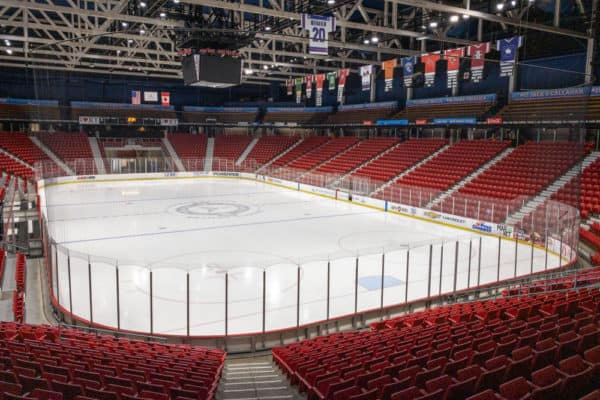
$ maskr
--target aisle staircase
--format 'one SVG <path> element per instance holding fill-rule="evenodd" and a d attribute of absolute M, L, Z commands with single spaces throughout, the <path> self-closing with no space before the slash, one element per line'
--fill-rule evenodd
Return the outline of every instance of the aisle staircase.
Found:
<path fill-rule="evenodd" d="M 225 364 L 216 397 L 217 400 L 256 400 L 260 399 L 273 400 L 301 400 L 306 399 L 294 387 L 290 386 L 289 382 L 276 365 L 271 362 L 271 355 L 258 357 L 234 359 L 228 358 Z"/>
<path fill-rule="evenodd" d="M 427 162 L 436 156 L 450 147 L 450 145 L 446 144 L 438 150 L 431 154 L 427 157 L 423 159 L 389 180 L 382 185 L 374 189 L 370 195 L 372 198 L 374 194 L 384 189 L 388 186 L 392 184 L 404 176 Z"/>
<path fill-rule="evenodd" d="M 438 197 L 432 200 L 425 208 L 430 208 L 442 202 L 446 198 L 452 195 L 456 192 L 460 190 L 463 186 L 477 177 L 482 173 L 495 164 L 510 154 L 515 148 L 507 148 L 499 154 L 481 166 L 476 170 L 472 173 L 463 179 L 458 182 L 446 191 L 445 191 Z"/>
<path fill-rule="evenodd" d="M 103 159 L 98 142 L 96 137 L 88 136 L 89 143 L 94 159 L 94 161 L 98 174 L 106 174 L 106 169 L 104 164 Z"/>
<path fill-rule="evenodd" d="M 212 137 L 209 138 L 208 137 L 206 151 L 204 162 L 204 169 L 203 167 L 204 172 L 210 172 L 212 169 L 213 160 L 214 148 L 215 139 Z"/>
<path fill-rule="evenodd" d="M 236 162 L 235 165 L 240 165 L 244 161 L 255 146 L 259 140 L 259 138 L 255 136 L 244 151 L 240 156 Z"/>
<path fill-rule="evenodd" d="M 511 225 L 517 224 L 520 221 L 527 215 L 535 211 L 536 208 L 547 201 L 551 196 L 557 192 L 572 179 L 579 174 L 587 167 L 600 157 L 600 152 L 592 152 L 580 162 L 577 163 L 545 189 L 526 203 L 506 220 L 506 224 Z"/>
<path fill-rule="evenodd" d="M 74 171 L 55 154 L 44 144 L 35 136 L 29 136 L 30 140 L 37 146 L 51 159 L 65 171 L 69 175 L 76 175 Z"/>
<path fill-rule="evenodd" d="M 165 148 L 168 154 L 173 161 L 178 171 L 181 172 L 185 171 L 185 168 L 182 162 L 177 153 L 167 138 L 162 138 L 163 147 Z"/>

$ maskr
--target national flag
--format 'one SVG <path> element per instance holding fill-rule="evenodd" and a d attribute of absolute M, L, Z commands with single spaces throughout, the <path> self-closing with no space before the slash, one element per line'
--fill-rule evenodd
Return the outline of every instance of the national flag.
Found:
<path fill-rule="evenodd" d="M 135 91 L 131 91 L 131 104 L 137 105 L 141 104 L 141 91 L 137 91 L 133 90 Z"/>
<path fill-rule="evenodd" d="M 161 102 L 162 106 L 169 106 L 170 104 L 170 93 L 168 92 L 161 92 Z"/>

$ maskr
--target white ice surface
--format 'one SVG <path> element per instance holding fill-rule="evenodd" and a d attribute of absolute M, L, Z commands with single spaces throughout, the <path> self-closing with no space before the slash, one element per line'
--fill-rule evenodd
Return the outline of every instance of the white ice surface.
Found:
<path fill-rule="evenodd" d="M 91 272 L 93 322 L 117 327 L 116 269 L 118 264 L 120 322 L 121 329 L 150 332 L 150 269 L 152 273 L 154 333 L 187 334 L 187 276 L 189 272 L 190 335 L 221 335 L 225 333 L 225 276 L 228 275 L 228 335 L 262 331 L 263 299 L 263 270 L 265 282 L 265 330 L 274 330 L 296 326 L 298 281 L 300 275 L 299 323 L 303 324 L 326 319 L 328 260 L 330 273 L 330 317 L 354 313 L 356 260 L 358 256 L 357 311 L 372 309 L 381 306 L 382 254 L 385 253 L 383 306 L 428 296 L 452 290 L 464 288 L 495 281 L 498 273 L 499 239 L 248 180 L 214 178 L 185 180 L 85 183 L 53 186 L 45 190 L 50 234 L 59 245 L 53 281 L 58 276 L 59 301 L 65 308 L 86 319 L 90 318 L 88 254 Z M 516 245 L 517 275 L 524 275 L 533 270 L 542 271 L 546 264 L 546 252 L 504 239 L 500 246 L 500 280 L 514 276 Z M 559 266 L 558 257 L 548 253 L 547 268 Z M 70 255 L 71 297 L 69 293 L 67 250 Z M 432 269 L 429 273 L 430 243 Z M 407 290 L 407 251 L 409 265 Z"/>

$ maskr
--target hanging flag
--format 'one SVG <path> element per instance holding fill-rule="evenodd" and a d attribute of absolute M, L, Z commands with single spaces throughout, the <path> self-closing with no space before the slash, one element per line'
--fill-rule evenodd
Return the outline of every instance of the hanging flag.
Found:
<path fill-rule="evenodd" d="M 412 56 L 410 57 L 406 57 L 401 59 L 403 70 L 403 75 L 404 83 L 405 87 L 412 87 L 412 77 L 414 73 L 414 67 L 418 60 L 416 56 Z"/>
<path fill-rule="evenodd" d="M 518 50 L 522 45 L 522 36 L 516 36 L 511 38 L 498 40 L 497 43 L 497 49 L 500 53 L 500 76 L 511 76 L 513 72 L 514 66 L 516 62 L 516 58 Z"/>
<path fill-rule="evenodd" d="M 343 98 L 343 94 L 346 80 L 349 74 L 349 69 L 340 69 L 338 73 L 339 77 L 338 86 L 338 92 L 337 99 L 338 103 L 342 104 L 344 103 Z"/>
<path fill-rule="evenodd" d="M 141 91 L 131 91 L 131 104 L 137 105 L 141 104 Z"/>
<path fill-rule="evenodd" d="M 373 65 L 366 65 L 360 67 L 361 82 L 362 88 L 363 91 L 367 91 L 370 90 L 371 86 L 371 79 L 373 72 Z"/>
<path fill-rule="evenodd" d="M 328 86 L 328 90 L 333 91 L 331 90 L 335 90 L 336 85 L 335 83 L 337 76 L 337 72 L 333 71 L 335 72 L 331 72 L 327 73 Z"/>
<path fill-rule="evenodd" d="M 456 87 L 458 82 L 457 78 L 460 64 L 460 58 L 464 56 L 465 48 L 458 48 L 454 49 L 445 50 L 444 55 L 447 61 L 447 87 L 451 89 Z"/>
<path fill-rule="evenodd" d="M 310 99 L 312 96 L 312 88 L 314 75 L 308 75 L 305 77 L 306 91 L 306 95 L 307 99 Z"/>
<path fill-rule="evenodd" d="M 291 96 L 293 93 L 294 80 L 293 79 L 290 79 L 286 80 L 286 92 L 287 96 Z"/>
<path fill-rule="evenodd" d="M 435 78 L 436 64 L 440 57 L 440 53 L 432 53 L 428 54 L 421 55 L 421 60 L 425 67 L 425 86 L 429 87 L 433 86 Z"/>
<path fill-rule="evenodd" d="M 161 92 L 161 102 L 162 106 L 169 106 L 170 104 L 170 93 L 168 92 Z"/>
<path fill-rule="evenodd" d="M 296 103 L 301 103 L 302 95 L 302 86 L 304 79 L 301 77 L 295 79 L 295 85 L 296 99 Z"/>
<path fill-rule="evenodd" d="M 329 17 L 317 15 L 301 14 L 301 24 L 302 28 L 309 31 L 309 54 L 326 55 L 328 54 L 328 34 L 335 31 L 336 27 L 336 22 L 335 17 Z"/>
<path fill-rule="evenodd" d="M 384 86 L 385 92 L 392 90 L 393 84 L 394 70 L 397 65 L 397 61 L 396 59 L 392 59 L 392 60 L 385 61 L 382 63 L 382 67 L 384 71 L 385 88 Z"/>
<path fill-rule="evenodd" d="M 317 74 L 316 76 L 315 74 L 316 90 L 316 97 L 315 102 L 316 106 L 320 106 L 322 105 L 322 101 L 323 85 L 325 78 L 325 74 Z"/>
<path fill-rule="evenodd" d="M 472 45 L 467 48 L 467 54 L 471 59 L 470 69 L 471 69 L 470 77 L 473 83 L 478 83 L 483 78 L 483 74 L 485 62 L 485 56 L 490 50 L 490 42 Z"/>

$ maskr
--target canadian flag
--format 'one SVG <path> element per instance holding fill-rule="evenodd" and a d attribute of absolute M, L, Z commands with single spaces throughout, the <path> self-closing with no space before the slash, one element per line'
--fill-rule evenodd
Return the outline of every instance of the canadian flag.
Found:
<path fill-rule="evenodd" d="M 170 104 L 170 93 L 168 92 L 161 92 L 161 100 L 162 106 L 169 106 Z"/>

